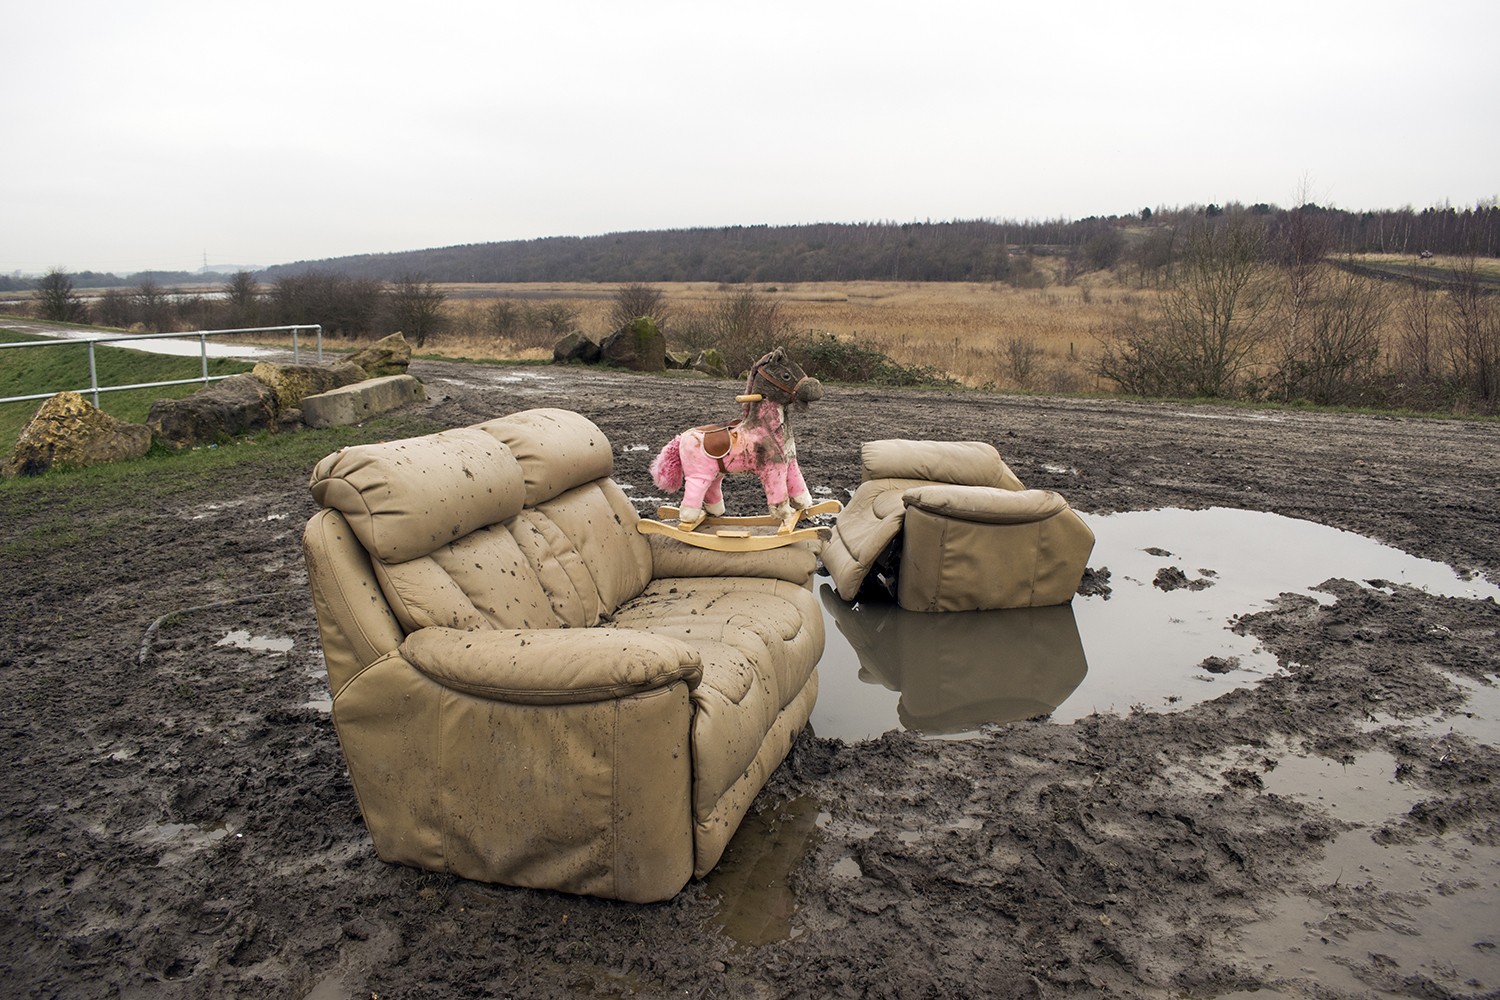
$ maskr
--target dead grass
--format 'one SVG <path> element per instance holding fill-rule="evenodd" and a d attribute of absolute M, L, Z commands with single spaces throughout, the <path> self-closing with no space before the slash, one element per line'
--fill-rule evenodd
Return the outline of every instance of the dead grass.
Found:
<path fill-rule="evenodd" d="M 842 340 L 856 339 L 907 366 L 938 368 L 967 386 L 1042 392 L 1111 391 L 1115 386 L 1091 373 L 1102 335 L 1134 313 L 1153 314 L 1159 291 L 1135 288 L 1104 271 L 1083 275 L 1071 286 L 1058 285 L 1049 269 L 1049 286 L 1038 290 L 993 283 L 860 282 L 729 285 L 707 282 L 658 284 L 678 321 L 748 287 L 778 300 L 781 318 L 796 330 L 824 331 Z M 556 335 L 545 329 L 506 338 L 489 331 L 485 315 L 496 300 L 507 297 L 523 307 L 559 303 L 575 311 L 577 328 L 599 340 L 608 334 L 608 315 L 617 284 L 470 284 L 442 284 L 450 327 L 428 339 L 422 353 L 478 360 L 536 360 L 549 358 Z M 1393 310 L 1380 334 L 1388 356 L 1397 340 Z M 362 346 L 366 341 L 329 341 L 331 347 Z M 1387 294 L 1391 285 L 1370 280 L 1373 292 Z M 1039 257 L 1036 264 L 1046 271 L 1059 262 Z M 1455 262 L 1441 257 L 1434 267 L 1450 269 Z"/>

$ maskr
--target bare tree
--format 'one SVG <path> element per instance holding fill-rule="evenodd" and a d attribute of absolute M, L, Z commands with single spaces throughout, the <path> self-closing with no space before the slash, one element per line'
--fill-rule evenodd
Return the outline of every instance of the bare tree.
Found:
<path fill-rule="evenodd" d="M 1094 360 L 1093 371 L 1118 383 L 1124 391 L 1147 395 L 1215 397 L 1235 395 L 1265 335 L 1265 316 L 1270 297 L 1261 259 L 1266 235 L 1262 226 L 1242 211 L 1220 212 L 1214 217 L 1201 216 L 1191 221 L 1182 239 L 1183 253 L 1169 290 L 1162 296 L 1155 316 L 1136 316 L 1101 337 L 1101 349 Z"/>
<path fill-rule="evenodd" d="M 433 283 L 418 275 L 405 275 L 387 292 L 393 321 L 396 327 L 419 348 L 423 346 L 428 336 L 442 329 L 446 319 L 442 307 L 446 297 Z"/>
<path fill-rule="evenodd" d="M 1214 397 L 1231 394 L 1235 381 L 1246 369 L 1265 332 L 1262 320 L 1268 300 L 1260 270 L 1265 230 L 1243 213 L 1233 213 L 1216 223 L 1206 220 L 1193 224 L 1185 235 L 1184 258 L 1173 286 L 1162 301 L 1163 331 L 1181 359 L 1185 388 L 1195 396 Z"/>
<path fill-rule="evenodd" d="M 231 325 L 256 322 L 259 317 L 261 302 L 261 289 L 253 274 L 248 271 L 239 271 L 232 275 L 222 290 L 229 307 Z"/>
<path fill-rule="evenodd" d="M 84 322 L 87 318 L 87 307 L 75 294 L 72 280 L 64 268 L 56 267 L 48 271 L 38 282 L 37 289 L 40 318 L 60 322 Z"/>

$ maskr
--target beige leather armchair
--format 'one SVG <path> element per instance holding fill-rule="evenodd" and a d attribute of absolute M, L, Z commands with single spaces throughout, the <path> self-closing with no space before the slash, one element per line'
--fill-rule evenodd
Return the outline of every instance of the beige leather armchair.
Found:
<path fill-rule="evenodd" d="M 1093 546 L 1093 533 L 1056 492 L 1026 489 L 990 444 L 979 442 L 884 440 L 865 443 L 862 448 L 863 481 L 839 517 L 822 557 L 842 600 L 853 601 L 870 573 L 877 572 L 892 586 L 900 607 L 915 611 L 954 611 L 1046 606 L 1068 602 L 1075 593 Z"/>
<path fill-rule="evenodd" d="M 598 428 L 577 413 L 545 408 L 420 438 L 344 449 L 317 464 L 310 486 L 322 508 L 306 525 L 304 547 L 333 698 L 333 718 L 366 823 L 380 858 L 480 880 L 637 901 L 664 900 L 713 868 L 754 797 L 787 752 L 812 711 L 825 632 L 811 582 L 816 556 L 805 545 L 746 555 L 709 552 L 636 532 L 637 514 L 612 474 L 612 447 Z"/>

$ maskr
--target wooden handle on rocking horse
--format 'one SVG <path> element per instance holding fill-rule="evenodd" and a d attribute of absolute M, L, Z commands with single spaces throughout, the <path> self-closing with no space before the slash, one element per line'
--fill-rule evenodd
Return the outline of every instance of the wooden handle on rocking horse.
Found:
<path fill-rule="evenodd" d="M 740 394 L 742 395 L 737 395 L 735 401 L 740 403 L 753 402 L 760 402 L 764 397 L 760 394 Z"/>

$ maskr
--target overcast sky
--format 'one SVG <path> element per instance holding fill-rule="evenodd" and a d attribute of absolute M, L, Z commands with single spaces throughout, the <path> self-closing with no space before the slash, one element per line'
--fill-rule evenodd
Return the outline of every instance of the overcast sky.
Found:
<path fill-rule="evenodd" d="M 734 224 L 1083 217 L 1195 202 L 1293 203 L 1304 185 L 1313 201 L 1350 209 L 1471 205 L 1500 193 L 1500 2 L 1493 0 L 1214 3 L 784 2 L 495 2 L 57 0 L 6 4 L 0 22 L 8 42 L 0 62 L 0 271 L 185 269 L 271 263 L 499 240 Z"/>

